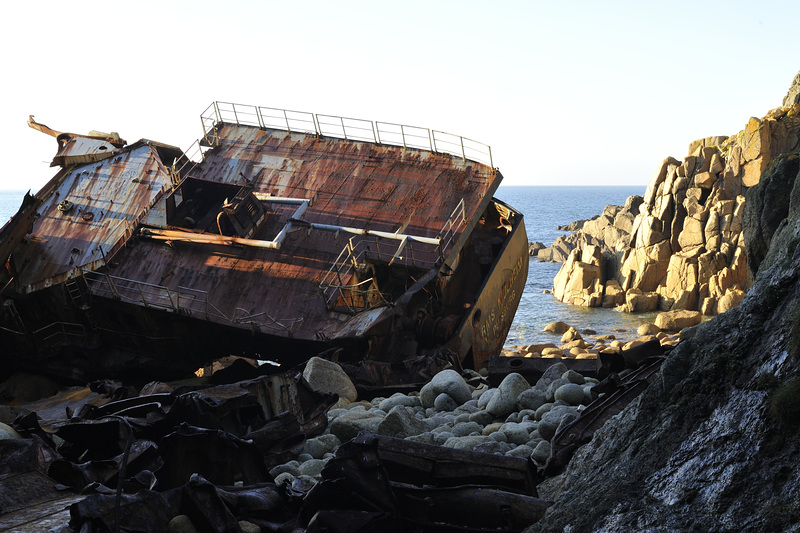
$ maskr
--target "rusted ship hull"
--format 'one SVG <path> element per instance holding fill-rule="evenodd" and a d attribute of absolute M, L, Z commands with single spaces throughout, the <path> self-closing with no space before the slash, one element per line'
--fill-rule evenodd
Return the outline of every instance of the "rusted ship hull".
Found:
<path fill-rule="evenodd" d="M 469 140 L 429 130 L 215 102 L 202 116 L 204 131 L 195 158 L 172 146 L 144 140 L 128 145 L 114 134 L 61 134 L 33 121 L 31 126 L 57 137 L 60 146 L 53 163 L 62 169 L 35 197 L 35 215 L 29 200 L 3 231 L 12 236 L 0 243 L 8 255 L 0 328 L 7 363 L 80 379 L 97 375 L 177 376 L 231 353 L 290 365 L 325 351 L 342 361 L 370 360 L 391 363 L 438 353 L 458 364 L 478 367 L 502 348 L 527 277 L 527 240 L 521 213 L 492 197 L 503 176 L 492 166 L 489 148 Z"/>

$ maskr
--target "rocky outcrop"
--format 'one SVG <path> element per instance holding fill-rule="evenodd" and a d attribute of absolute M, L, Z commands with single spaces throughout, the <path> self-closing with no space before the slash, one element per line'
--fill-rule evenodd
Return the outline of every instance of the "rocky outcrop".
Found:
<path fill-rule="evenodd" d="M 794 104 L 800 104 L 800 72 L 794 77 L 791 85 L 789 90 L 782 103 L 782 107 L 789 107 Z"/>
<path fill-rule="evenodd" d="M 578 221 L 556 228 L 563 231 L 570 231 L 575 232 L 557 238 L 552 245 L 538 251 L 537 256 L 540 261 L 562 262 L 566 261 L 572 251 L 576 249 L 580 250 L 588 246 L 597 246 L 614 265 L 629 244 L 630 240 L 630 233 L 642 202 L 642 196 L 630 196 L 624 206 L 607 205 L 602 214 L 589 219 Z"/>
<path fill-rule="evenodd" d="M 568 238 L 575 243 L 554 281 L 554 296 L 563 302 L 586 306 L 622 306 L 625 311 L 686 309 L 714 315 L 736 305 L 752 282 L 747 263 L 760 262 L 770 243 L 764 234 L 771 234 L 786 214 L 788 198 L 776 197 L 768 187 L 758 193 L 748 194 L 761 180 L 792 180 L 799 163 L 788 155 L 800 149 L 800 105 L 793 104 L 770 111 L 763 119 L 751 118 L 741 132 L 731 137 L 711 137 L 692 142 L 683 162 L 669 156 L 659 164 L 624 237 L 616 220 L 604 215 L 584 224 L 582 229 Z M 759 218 L 759 225 L 748 224 L 752 231 L 762 232 L 750 239 L 752 250 L 745 246 L 743 215 L 746 201 L 756 202 L 759 206 L 752 216 Z M 598 226 L 602 225 L 608 240 L 598 236 Z"/>
<path fill-rule="evenodd" d="M 745 246 L 749 251 L 754 241 L 765 239 L 770 245 L 751 266 L 755 282 L 738 306 L 693 328 L 665 361 L 661 375 L 642 395 L 594 435 L 593 441 L 578 450 L 566 471 L 549 486 L 555 501 L 543 520 L 529 530 L 538 532 L 591 531 L 618 533 L 633 531 L 796 531 L 800 513 L 800 462 L 796 460 L 800 447 L 800 217 L 800 176 L 794 155 L 784 155 L 746 194 L 742 216 L 746 224 Z M 783 216 L 771 214 L 756 198 L 788 198 Z"/>

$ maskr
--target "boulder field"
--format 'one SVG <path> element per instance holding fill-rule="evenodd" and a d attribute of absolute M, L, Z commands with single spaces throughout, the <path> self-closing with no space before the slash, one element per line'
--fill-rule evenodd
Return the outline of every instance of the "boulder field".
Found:
<path fill-rule="evenodd" d="M 517 373 L 509 373 L 497 387 L 490 387 L 478 372 L 466 370 L 467 379 L 451 368 L 439 372 L 420 391 L 409 394 L 396 393 L 388 397 L 378 397 L 371 400 L 350 401 L 346 398 L 352 386 L 346 374 L 333 362 L 311 359 L 304 373 L 309 382 L 318 383 L 322 390 L 340 395 L 340 401 L 327 412 L 328 426 L 322 435 L 307 440 L 302 453 L 297 459 L 274 467 L 270 472 L 277 484 L 298 478 L 312 482 L 319 481 L 322 469 L 341 444 L 352 439 L 362 431 L 457 449 L 528 458 L 540 466 L 544 465 L 550 455 L 550 441 L 560 425 L 570 423 L 592 399 L 590 390 L 598 380 L 568 369 L 562 362 L 555 362 L 534 385 Z"/>

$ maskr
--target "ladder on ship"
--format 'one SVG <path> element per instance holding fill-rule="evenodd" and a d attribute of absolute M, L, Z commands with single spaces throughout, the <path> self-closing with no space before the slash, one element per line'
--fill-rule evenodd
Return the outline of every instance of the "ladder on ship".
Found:
<path fill-rule="evenodd" d="M 78 278 L 67 279 L 64 285 L 69 296 L 76 308 L 83 310 L 88 310 L 90 306 L 89 305 L 88 298 L 78 281 Z M 80 278 L 85 287 L 86 283 L 82 276 Z M 88 291 L 88 286 L 86 288 Z"/>
<path fill-rule="evenodd" d="M 64 286 L 69 297 L 77 309 L 82 311 L 90 328 L 94 329 L 98 325 L 91 311 L 90 301 L 89 301 L 91 292 L 87 282 L 83 275 L 65 281 Z"/>

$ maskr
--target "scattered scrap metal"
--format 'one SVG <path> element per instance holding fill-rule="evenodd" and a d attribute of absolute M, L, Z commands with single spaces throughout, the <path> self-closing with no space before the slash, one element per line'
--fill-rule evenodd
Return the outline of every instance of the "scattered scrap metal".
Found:
<path fill-rule="evenodd" d="M 312 483 L 299 478 L 276 485 L 269 469 L 299 456 L 306 439 L 322 433 L 327 425 L 326 413 L 336 400 L 334 395 L 313 391 L 297 371 L 214 385 L 170 387 L 156 383 L 145 386 L 139 394 L 117 382 L 103 381 L 30 406 L 34 410 L 21 414 L 12 425 L 27 438 L 0 441 L 0 530 L 78 532 L 167 532 L 171 519 L 185 514 L 198 531 L 241 531 L 244 522 L 275 532 L 430 531 L 519 531 L 539 520 L 552 502 L 538 498 L 535 485 L 567 464 L 574 450 L 645 388 L 657 373 L 665 355 L 657 341 L 628 354 L 619 354 L 623 365 L 639 367 L 622 378 L 612 370 L 620 359 L 599 361 L 598 372 L 609 376 L 594 389 L 604 393 L 572 423 L 559 429 L 552 441 L 552 454 L 545 468 L 537 470 L 532 460 L 454 449 L 365 433 L 340 446 L 322 471 L 322 482 Z"/>

